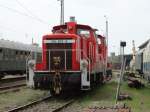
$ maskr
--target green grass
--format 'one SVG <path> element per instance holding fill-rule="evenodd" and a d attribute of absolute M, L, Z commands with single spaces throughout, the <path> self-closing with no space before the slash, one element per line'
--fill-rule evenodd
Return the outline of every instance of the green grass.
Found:
<path fill-rule="evenodd" d="M 112 82 L 110 83 L 109 83 L 97 88 L 88 94 L 86 94 L 83 98 L 79 100 L 79 102 L 83 108 L 87 107 L 96 106 L 113 106 L 115 105 L 115 101 L 116 91 L 117 84 L 116 82 Z M 131 107 L 132 112 L 150 112 L 150 89 L 147 87 L 146 87 L 142 89 L 129 88 L 125 81 L 121 86 L 121 93 L 125 93 L 129 94 L 132 98 L 132 100 L 126 100 L 118 102 L 120 103 L 126 103 L 127 105 L 127 106 Z"/>
<path fill-rule="evenodd" d="M 128 106 L 132 107 L 133 112 L 150 112 L 150 89 L 146 86 L 147 87 L 140 89 L 130 88 L 126 85 L 128 84 L 123 84 L 122 89 L 121 87 L 122 92 L 127 93 L 132 97 L 132 100 L 130 101 L 122 101 L 127 104 L 128 104 Z"/>
<path fill-rule="evenodd" d="M 24 88 L 18 92 L 11 92 L 4 94 L 0 94 L 0 112 L 4 112 L 2 111 L 7 110 L 13 107 L 15 107 L 23 105 L 36 99 L 38 99 L 46 95 L 47 93 L 46 91 L 34 90 L 26 88 Z"/>
<path fill-rule="evenodd" d="M 112 82 L 113 83 L 106 84 L 100 87 L 96 88 L 87 94 L 81 99 L 79 101 L 83 107 L 88 106 L 107 106 L 105 105 L 109 106 L 112 106 L 115 102 L 115 97 L 116 85 L 117 87 L 116 83 Z"/>

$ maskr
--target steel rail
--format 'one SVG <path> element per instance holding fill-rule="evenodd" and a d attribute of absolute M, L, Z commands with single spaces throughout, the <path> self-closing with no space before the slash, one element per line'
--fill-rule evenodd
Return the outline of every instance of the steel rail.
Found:
<path fill-rule="evenodd" d="M 72 104 L 72 103 L 76 101 L 74 100 L 72 100 L 70 101 L 58 108 L 52 111 L 53 112 L 58 112 Z"/>
<path fill-rule="evenodd" d="M 16 92 L 21 90 L 21 88 L 12 88 L 14 89 L 3 90 L 5 91 L 0 91 L 0 94 L 4 94 L 10 92 Z"/>
<path fill-rule="evenodd" d="M 22 77 L 17 77 L 7 78 L 1 79 L 0 82 L 3 83 L 8 82 L 21 80 L 25 80 L 26 76 L 20 76 Z"/>
<path fill-rule="evenodd" d="M 24 83 L 20 84 L 17 84 L 9 86 L 6 86 L 0 87 L 0 91 L 6 90 L 10 89 L 15 88 L 26 86 L 26 84 Z"/>
<path fill-rule="evenodd" d="M 7 112 L 15 112 L 23 110 L 28 108 L 32 106 L 42 102 L 49 99 L 50 98 L 52 98 L 51 94 L 50 96 L 48 96 L 44 98 L 40 99 L 36 101 L 34 101 L 25 105 L 19 107 L 6 111 Z"/>

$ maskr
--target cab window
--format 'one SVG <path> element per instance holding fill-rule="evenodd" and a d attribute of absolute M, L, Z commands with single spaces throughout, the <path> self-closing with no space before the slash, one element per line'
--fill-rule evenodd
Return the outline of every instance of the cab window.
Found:
<path fill-rule="evenodd" d="M 77 29 L 77 34 L 88 38 L 90 37 L 90 31 L 85 29 Z"/>
<path fill-rule="evenodd" d="M 101 43 L 101 39 L 99 38 L 97 38 L 97 42 L 99 46 Z"/>

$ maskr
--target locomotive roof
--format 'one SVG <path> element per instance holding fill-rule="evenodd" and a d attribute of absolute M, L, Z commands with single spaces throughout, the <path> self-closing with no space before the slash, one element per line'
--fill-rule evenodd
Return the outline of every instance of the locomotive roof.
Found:
<path fill-rule="evenodd" d="M 98 33 L 98 37 L 103 38 L 105 38 L 105 36 L 103 36 L 99 34 Z"/>
<path fill-rule="evenodd" d="M 88 25 L 76 24 L 77 27 L 87 29 L 93 30 L 91 29 L 95 30 L 93 28 Z M 58 25 L 53 27 L 54 30 L 57 30 L 61 28 L 64 28 L 62 29 L 67 28 L 67 23 L 64 25 Z"/>
<path fill-rule="evenodd" d="M 0 48 L 5 48 L 17 50 L 24 51 L 35 51 L 40 52 L 43 50 L 39 47 L 34 46 L 36 45 L 26 44 L 18 42 L 11 41 L 2 39 L 0 39 Z"/>

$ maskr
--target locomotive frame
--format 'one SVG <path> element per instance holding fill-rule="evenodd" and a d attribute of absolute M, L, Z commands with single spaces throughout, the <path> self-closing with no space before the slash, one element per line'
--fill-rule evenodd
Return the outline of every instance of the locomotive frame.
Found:
<path fill-rule="evenodd" d="M 105 37 L 95 34 L 96 30 L 87 25 L 82 25 L 78 24 L 75 22 L 69 22 L 64 25 L 62 25 L 54 26 L 52 32 L 54 33 L 47 35 L 43 36 L 42 47 L 42 61 L 41 63 L 37 63 L 33 74 L 34 86 L 35 88 L 40 87 L 44 88 L 46 87 L 50 88 L 51 92 L 55 94 L 59 94 L 64 91 L 69 90 L 74 90 L 74 91 L 78 89 L 85 90 L 90 90 L 92 86 L 94 83 L 98 84 L 103 83 L 104 73 L 106 70 L 106 61 L 107 55 L 106 57 L 107 48 L 105 40 Z"/>

